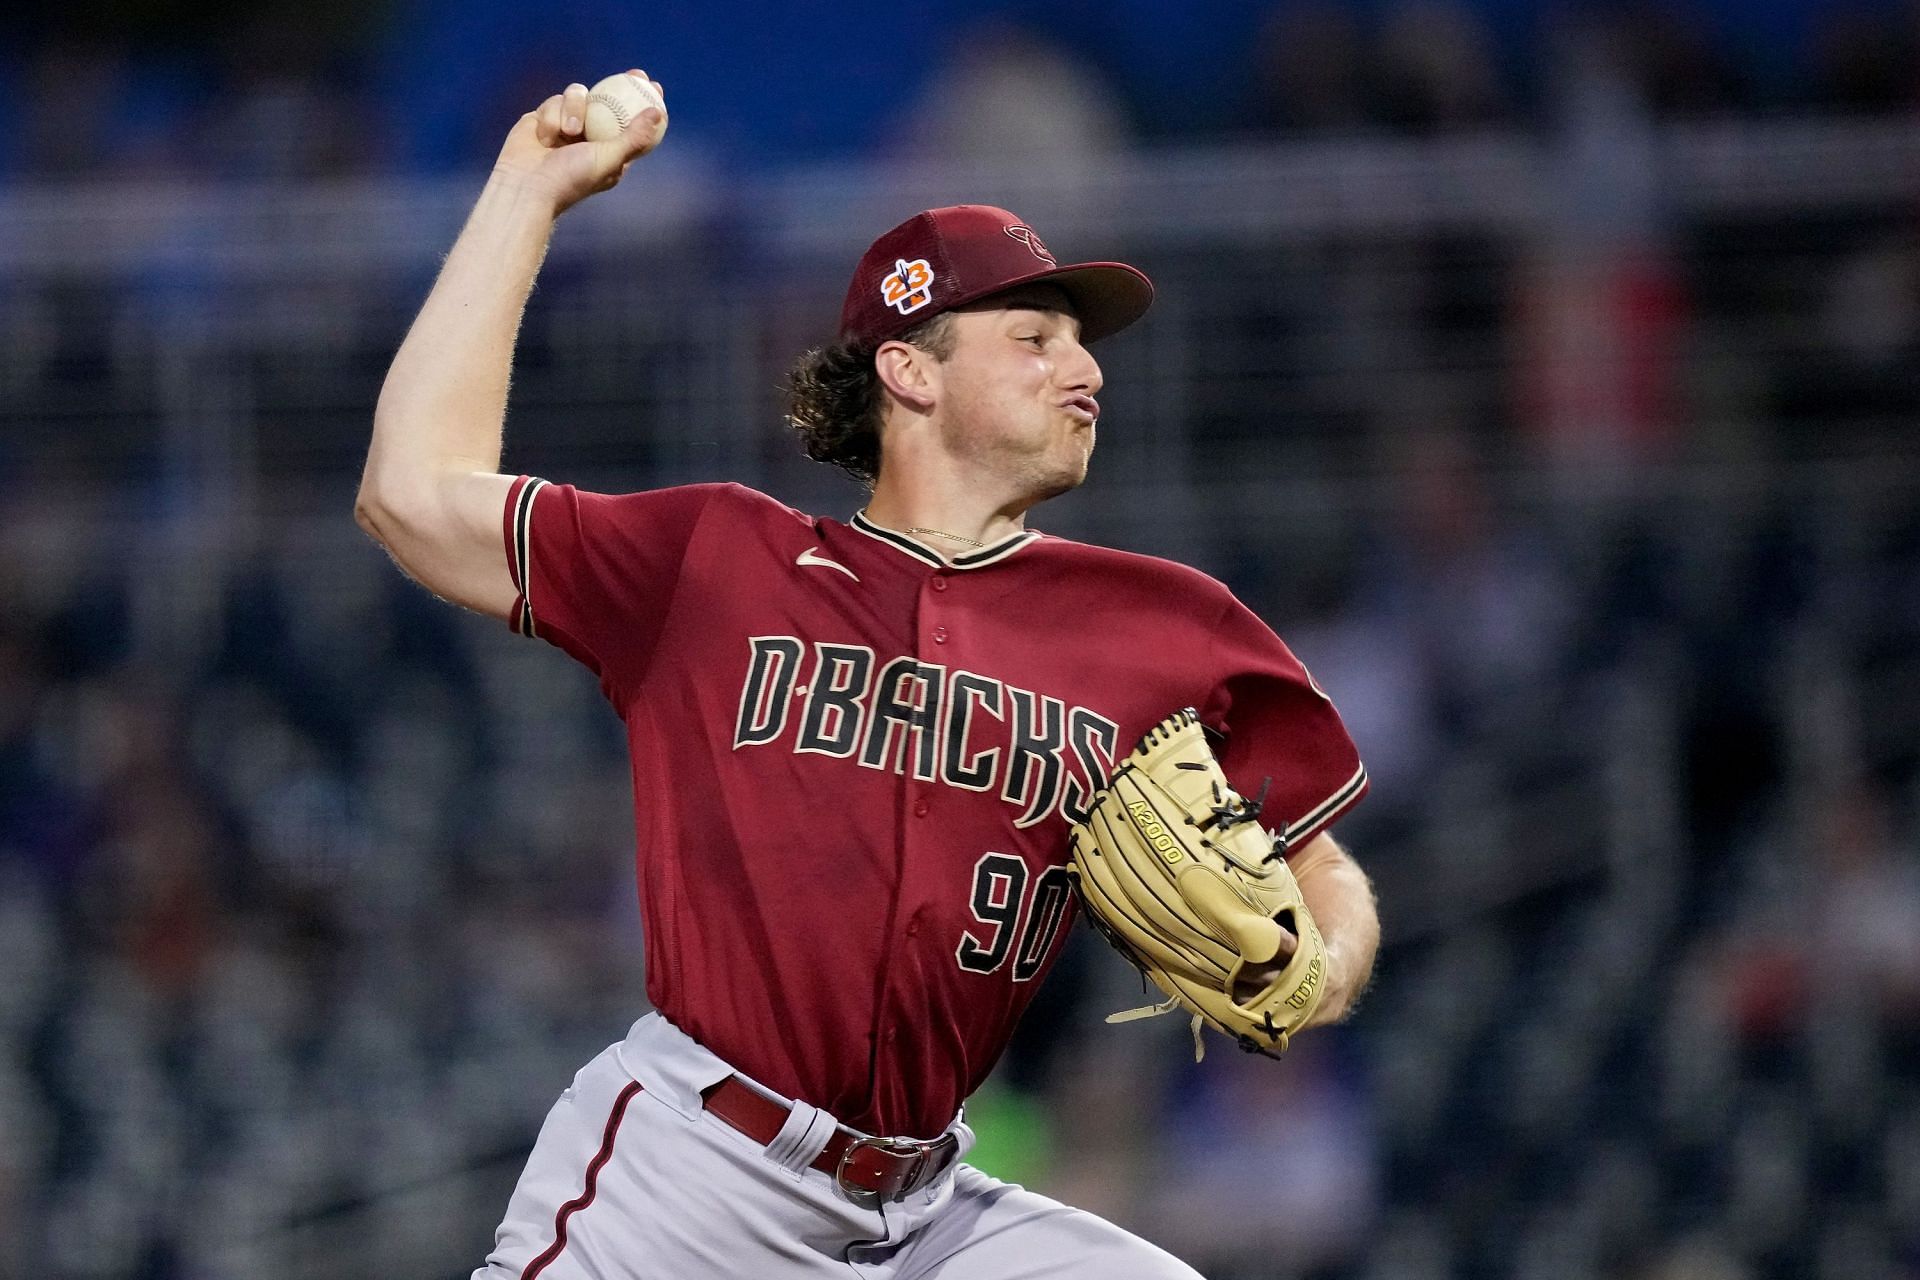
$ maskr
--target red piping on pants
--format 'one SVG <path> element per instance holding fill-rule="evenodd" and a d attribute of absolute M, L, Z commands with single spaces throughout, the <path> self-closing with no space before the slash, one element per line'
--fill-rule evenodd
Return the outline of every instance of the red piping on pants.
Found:
<path fill-rule="evenodd" d="M 591 1204 L 597 1192 L 597 1176 L 611 1158 L 617 1133 L 629 1103 L 642 1089 L 638 1082 L 629 1082 L 616 1098 L 605 1126 L 601 1146 L 587 1166 L 581 1194 L 561 1206 L 555 1216 L 555 1237 L 551 1245 L 528 1264 L 521 1274 L 520 1280 L 533 1280 L 564 1251 L 568 1238 L 568 1222 L 572 1215 Z"/>

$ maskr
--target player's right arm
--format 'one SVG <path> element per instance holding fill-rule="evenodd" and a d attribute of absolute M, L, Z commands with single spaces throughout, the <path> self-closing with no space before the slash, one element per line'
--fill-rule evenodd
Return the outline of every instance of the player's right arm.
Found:
<path fill-rule="evenodd" d="M 446 600 L 504 619 L 516 600 L 502 535 L 502 509 L 514 478 L 499 474 L 510 371 L 519 322 L 558 215 L 579 200 L 617 184 L 632 161 L 652 149 L 665 129 L 664 117 L 654 108 L 641 112 L 618 139 L 596 142 L 582 140 L 588 90 L 576 83 L 519 120 L 506 139 L 489 181 L 390 368 L 375 411 L 373 437 L 354 510 L 359 523 L 409 575 Z"/>

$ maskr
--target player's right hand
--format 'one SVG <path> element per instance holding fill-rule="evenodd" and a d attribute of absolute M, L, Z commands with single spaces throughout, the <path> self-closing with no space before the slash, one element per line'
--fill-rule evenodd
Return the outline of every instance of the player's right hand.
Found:
<path fill-rule="evenodd" d="M 507 137 L 495 166 L 496 173 L 507 173 L 538 185 L 554 198 L 557 213 L 588 196 L 616 186 L 634 160 L 654 149 L 665 132 L 666 118 L 660 110 L 649 107 L 638 113 L 618 138 L 593 142 L 584 138 L 588 88 L 576 82 L 520 118 Z M 664 94 L 656 80 L 653 87 Z"/>

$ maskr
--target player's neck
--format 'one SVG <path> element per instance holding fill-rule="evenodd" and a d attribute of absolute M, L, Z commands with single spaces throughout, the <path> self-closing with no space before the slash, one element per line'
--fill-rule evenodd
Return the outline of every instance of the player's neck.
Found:
<path fill-rule="evenodd" d="M 875 524 L 907 535 L 931 547 L 950 559 L 1004 539 L 1023 530 L 1027 502 L 998 502 L 978 494 L 944 491 L 936 486 L 912 484 L 883 473 L 865 510 L 866 517 Z"/>

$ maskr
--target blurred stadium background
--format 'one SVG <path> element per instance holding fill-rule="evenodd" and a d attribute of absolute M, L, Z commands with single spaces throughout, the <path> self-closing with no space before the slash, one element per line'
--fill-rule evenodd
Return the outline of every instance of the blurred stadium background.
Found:
<path fill-rule="evenodd" d="M 28 3 L 0 21 L 0 1102 L 0 1276 L 161 1280 L 464 1275 L 479 1259 L 550 1098 L 642 1008 L 621 734 L 585 672 L 410 589 L 351 524 L 350 502 L 383 370 L 512 117 L 559 85 L 640 63 L 668 86 L 674 136 L 619 192 L 568 215 L 528 317 L 510 424 L 509 467 L 608 489 L 727 477 L 844 516 L 858 491 L 802 461 L 779 427 L 777 381 L 790 355 L 827 335 L 849 264 L 872 235 L 923 204 L 982 199 L 1019 209 L 1060 252 L 1137 260 L 1162 288 L 1150 321 L 1105 347 L 1109 413 L 1092 484 L 1039 514 L 1039 527 L 1186 559 L 1221 576 L 1282 630 L 1346 712 L 1376 785 L 1341 833 L 1379 880 L 1387 935 L 1376 991 L 1349 1026 L 1309 1038 L 1279 1067 L 1222 1050 L 1193 1066 L 1181 1026 L 1103 1027 L 1136 993 L 1126 971 L 1082 933 L 975 1113 L 986 1165 L 1127 1223 L 1218 1276 L 1310 1280 L 1896 1280 L 1920 1269 L 1920 6 L 1779 0 L 1543 9 L 1513 0 L 1050 5 L 524 6 L 494 0 Z"/>

